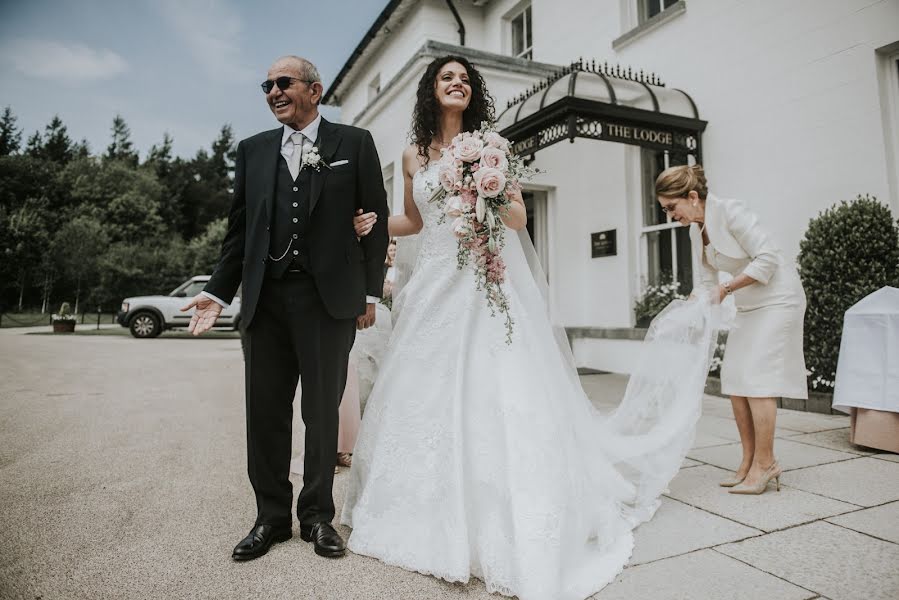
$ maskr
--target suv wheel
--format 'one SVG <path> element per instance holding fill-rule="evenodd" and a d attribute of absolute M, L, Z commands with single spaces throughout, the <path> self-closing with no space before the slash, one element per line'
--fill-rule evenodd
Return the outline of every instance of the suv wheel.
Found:
<path fill-rule="evenodd" d="M 129 328 L 132 335 L 137 338 L 154 338 L 161 334 L 162 328 L 159 319 L 153 313 L 147 312 L 140 312 L 134 316 L 131 320 Z"/>

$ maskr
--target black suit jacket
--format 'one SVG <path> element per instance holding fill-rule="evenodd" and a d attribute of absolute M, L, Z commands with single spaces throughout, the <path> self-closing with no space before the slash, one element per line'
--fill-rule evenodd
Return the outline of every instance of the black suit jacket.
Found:
<path fill-rule="evenodd" d="M 346 160 L 345 164 L 313 171 L 311 177 L 310 216 L 306 238 L 310 270 L 326 310 L 334 319 L 354 318 L 365 312 L 365 295 L 381 297 L 383 288 L 383 267 L 388 243 L 387 220 L 389 214 L 379 158 L 371 134 L 363 129 L 331 123 L 322 117 L 317 144 L 322 159 L 325 164 Z M 278 162 L 283 159 L 280 153 L 283 128 L 279 127 L 241 141 L 237 148 L 233 201 L 229 216 L 228 230 L 222 245 L 220 260 L 204 290 L 225 301 L 230 301 L 242 282 L 241 324 L 246 328 L 252 321 L 267 268 Z M 369 235 L 357 240 L 352 221 L 357 208 L 378 213 L 377 223 Z"/>

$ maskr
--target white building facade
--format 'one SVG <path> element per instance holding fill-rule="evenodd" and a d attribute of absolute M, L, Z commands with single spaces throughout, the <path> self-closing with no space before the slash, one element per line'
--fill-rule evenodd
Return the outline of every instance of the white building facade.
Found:
<path fill-rule="evenodd" d="M 701 161 L 716 195 L 744 199 L 760 217 L 790 261 L 794 260 L 809 220 L 838 201 L 869 193 L 899 210 L 899 0 L 759 0 L 391 0 L 325 94 L 325 103 L 340 106 L 343 122 L 371 130 L 377 144 L 392 208 L 402 211 L 401 152 L 407 144 L 417 82 L 430 60 L 446 54 L 464 54 L 480 69 L 495 100 L 499 123 L 542 173 L 526 186 L 532 237 L 550 279 L 552 321 L 567 328 L 580 367 L 626 373 L 631 371 L 641 333 L 635 329 L 634 303 L 646 286 L 675 277 L 689 289 L 692 266 L 686 229 L 670 223 L 656 206 L 651 183 L 665 165 Z"/>

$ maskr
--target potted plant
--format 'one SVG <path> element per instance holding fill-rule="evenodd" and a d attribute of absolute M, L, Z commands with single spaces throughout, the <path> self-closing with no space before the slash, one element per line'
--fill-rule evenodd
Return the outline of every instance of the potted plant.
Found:
<path fill-rule="evenodd" d="M 53 314 L 51 319 L 54 333 L 71 333 L 75 331 L 76 319 L 75 315 L 71 313 L 71 308 L 69 302 L 63 302 L 61 306 L 58 314 Z"/>
<path fill-rule="evenodd" d="M 666 284 L 648 286 L 644 291 L 641 297 L 637 299 L 634 309 L 636 320 L 636 326 L 643 328 L 648 327 L 651 321 L 673 300 L 682 300 L 687 297 L 680 292 L 681 284 L 677 281 L 672 279 Z"/>

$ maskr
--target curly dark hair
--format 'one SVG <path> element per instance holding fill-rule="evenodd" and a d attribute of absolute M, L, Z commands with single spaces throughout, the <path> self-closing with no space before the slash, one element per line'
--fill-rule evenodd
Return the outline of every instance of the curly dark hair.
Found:
<path fill-rule="evenodd" d="M 488 92 L 483 78 L 477 69 L 464 57 L 448 55 L 436 59 L 428 65 L 418 84 L 416 104 L 413 112 L 411 136 L 412 142 L 418 146 L 418 153 L 424 160 L 426 166 L 430 160 L 429 148 L 437 131 L 439 123 L 440 109 L 434 90 L 437 75 L 441 68 L 452 61 L 462 65 L 467 71 L 471 88 L 471 101 L 463 113 L 463 131 L 473 131 L 479 129 L 484 121 L 493 122 L 495 111 L 493 98 Z"/>

